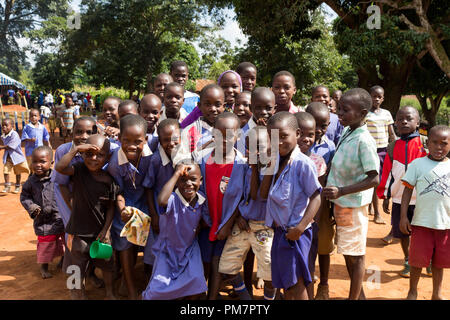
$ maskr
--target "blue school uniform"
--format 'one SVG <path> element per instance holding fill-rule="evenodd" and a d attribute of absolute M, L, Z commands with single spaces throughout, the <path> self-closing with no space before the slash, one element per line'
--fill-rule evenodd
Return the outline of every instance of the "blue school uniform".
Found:
<path fill-rule="evenodd" d="M 243 198 L 239 205 L 239 210 L 241 215 L 245 220 L 264 221 L 266 217 L 266 212 L 267 200 L 261 197 L 258 190 L 257 200 L 253 200 L 250 195 L 251 182 L 252 168 L 247 165 L 246 171 L 244 179 L 244 191 Z M 261 182 L 264 176 L 260 174 L 260 180 Z"/>
<path fill-rule="evenodd" d="M 169 198 L 167 207 L 165 211 L 160 217 L 160 233 L 153 247 L 153 251 L 156 257 L 151 278 L 147 287 L 142 294 L 143 300 L 164 300 L 175 299 L 192 295 L 199 294 L 207 290 L 200 250 L 196 235 L 196 232 L 201 218 L 208 222 L 209 214 L 206 200 L 204 196 L 201 192 L 197 192 L 198 200 L 193 208 L 188 203 L 177 189 Z"/>
<path fill-rule="evenodd" d="M 330 113 L 330 123 L 327 129 L 326 136 L 336 145 L 337 145 L 342 134 L 344 128 L 340 123 L 337 115 L 333 113 Z"/>
<path fill-rule="evenodd" d="M 4 153 L 3 160 L 4 165 L 7 161 L 8 155 L 13 163 L 13 165 L 17 165 L 26 161 L 26 159 L 22 151 L 21 146 L 21 140 L 19 134 L 15 130 L 11 130 L 6 136 L 4 133 L 1 137 L 4 145 L 7 146 Z"/>
<path fill-rule="evenodd" d="M 159 138 L 157 132 L 156 128 L 153 134 L 147 134 L 148 139 L 147 142 L 149 147 L 153 154 L 154 153 L 158 150 L 157 149 L 159 144 Z"/>
<path fill-rule="evenodd" d="M 143 184 L 150 162 L 151 156 L 151 152 L 147 144 L 145 144 L 141 156 L 139 163 L 137 168 L 128 161 L 121 147 L 115 150 L 107 167 L 107 170 L 115 180 L 120 188 L 120 192 L 123 196 L 125 200 L 125 205 L 137 208 L 146 214 L 148 214 L 148 207 L 145 195 L 145 189 Z M 121 219 L 120 213 L 116 208 L 112 224 L 111 231 L 112 245 L 115 250 L 122 251 L 130 248 L 133 244 L 128 241 L 125 237 L 120 237 L 120 234 L 125 224 Z"/>
<path fill-rule="evenodd" d="M 241 201 L 244 193 L 244 178 L 246 170 L 246 161 L 244 157 L 240 152 L 236 150 L 236 155 L 228 184 L 223 197 L 223 201 L 221 221 L 217 229 L 216 234 L 231 217 Z M 200 248 L 202 253 L 202 258 L 204 262 L 210 262 L 213 255 L 220 255 L 226 240 L 210 242 L 208 236 L 209 232 L 209 228 L 200 230 L 199 239 Z M 200 189 L 202 192 L 206 194 L 206 165 L 207 161 L 210 157 L 213 150 L 211 147 L 203 150 L 204 152 L 200 154 L 197 160 L 199 163 L 203 179 Z M 218 244 L 218 248 L 214 248 L 216 247 L 214 243 Z"/>
<path fill-rule="evenodd" d="M 274 234 L 274 238 L 271 251 L 272 267 L 272 279 L 273 285 L 277 288 L 288 288 L 296 284 L 299 278 L 303 278 L 306 287 L 311 281 L 308 265 L 308 257 L 311 245 L 312 235 L 312 229 L 310 223 L 298 241 L 287 240 L 285 236 L 289 227 L 295 227 L 302 219 L 309 203 L 309 199 L 317 190 L 321 191 L 321 186 L 317 178 L 317 171 L 313 162 L 296 146 L 291 155 L 288 163 L 280 174 L 276 182 L 274 175 L 267 201 L 266 225 L 272 227 L 275 223 Z"/>
<path fill-rule="evenodd" d="M 25 141 L 25 153 L 28 158 L 32 155 L 33 150 L 39 146 L 42 146 L 44 141 L 49 141 L 50 136 L 45 126 L 38 122 L 36 127 L 30 123 L 27 124 L 23 130 L 21 140 L 36 138 L 36 141 L 32 142 L 33 141 Z"/>
<path fill-rule="evenodd" d="M 336 148 L 334 142 L 329 139 L 325 134 L 319 141 L 316 141 L 310 149 L 311 152 L 315 154 L 319 155 L 323 157 L 327 165 L 327 167 L 330 163 L 330 162 L 334 155 Z"/>
<path fill-rule="evenodd" d="M 164 213 L 165 209 L 159 206 L 157 202 L 157 198 L 159 194 L 164 186 L 170 179 L 174 173 L 173 165 L 171 161 L 161 146 L 159 146 L 157 152 L 152 155 L 146 176 L 143 182 L 143 186 L 150 189 L 153 189 L 154 199 L 155 208 L 158 215 Z M 145 247 L 144 252 L 144 263 L 148 264 L 152 264 L 154 260 L 152 254 L 152 241 L 149 241 Z M 154 241 L 158 236 L 153 235 Z"/>

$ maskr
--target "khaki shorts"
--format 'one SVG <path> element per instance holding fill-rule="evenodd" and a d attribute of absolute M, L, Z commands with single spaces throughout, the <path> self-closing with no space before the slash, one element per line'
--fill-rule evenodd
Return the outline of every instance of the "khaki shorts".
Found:
<path fill-rule="evenodd" d="M 343 208 L 335 204 L 334 210 L 334 214 L 337 226 L 336 230 L 337 244 L 337 253 L 350 256 L 361 256 L 366 254 L 366 247 L 368 227 L 368 205 L 356 208 Z"/>
<path fill-rule="evenodd" d="M 248 222 L 252 232 L 241 231 L 236 223 L 233 227 L 232 233 L 227 239 L 219 263 L 219 272 L 225 274 L 234 275 L 239 273 L 244 263 L 248 251 L 252 248 L 257 260 L 257 277 L 267 281 L 271 281 L 271 250 L 274 233 L 272 229 L 264 225 L 264 221 L 255 221 L 251 220 Z"/>
<path fill-rule="evenodd" d="M 25 174 L 29 174 L 30 172 L 29 167 L 25 161 L 21 163 L 14 165 L 10 157 L 8 157 L 6 163 L 4 164 L 4 168 L 3 172 L 5 175 L 10 174 L 13 170 L 15 175 L 19 175 L 23 173 Z"/>
<path fill-rule="evenodd" d="M 320 208 L 321 211 L 318 223 L 319 230 L 318 233 L 318 255 L 327 255 L 332 253 L 335 247 L 333 242 L 335 234 L 335 230 L 334 219 L 331 215 L 330 201 L 322 199 L 323 203 Z"/>
<path fill-rule="evenodd" d="M 56 128 L 56 122 L 55 118 L 51 117 L 53 118 L 49 118 L 48 121 L 49 129 L 51 130 L 55 130 Z"/>

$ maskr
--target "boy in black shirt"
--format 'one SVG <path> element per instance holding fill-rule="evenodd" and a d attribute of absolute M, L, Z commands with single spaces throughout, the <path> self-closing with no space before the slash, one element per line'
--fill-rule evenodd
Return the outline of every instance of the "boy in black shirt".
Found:
<path fill-rule="evenodd" d="M 65 230 L 69 234 L 67 244 L 73 258 L 73 263 L 80 267 L 82 284 L 86 274 L 87 265 L 89 261 L 102 270 L 106 289 L 106 299 L 115 299 L 113 291 L 113 260 L 90 259 L 89 250 L 91 243 L 97 239 L 102 242 L 110 242 L 109 231 L 112 222 L 116 197 L 119 189 L 110 175 L 102 169 L 109 158 L 110 141 L 103 136 L 97 134 L 89 137 L 86 144 L 79 145 L 72 149 L 60 159 L 55 168 L 59 173 L 71 176 L 73 184 L 73 200 L 71 216 Z M 71 293 L 73 299 L 86 299 L 83 284 L 81 290 L 73 289 Z M 70 166 L 71 159 L 80 152 L 84 161 Z"/>

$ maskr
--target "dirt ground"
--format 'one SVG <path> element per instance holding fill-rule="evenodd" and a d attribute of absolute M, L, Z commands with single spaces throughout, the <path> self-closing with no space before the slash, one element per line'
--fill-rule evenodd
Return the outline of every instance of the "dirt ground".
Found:
<path fill-rule="evenodd" d="M 54 278 L 43 280 L 40 275 L 38 266 L 36 262 L 36 250 L 37 238 L 34 233 L 31 219 L 20 203 L 19 195 L 11 194 L 0 196 L 0 268 L 0 299 L 9 300 L 34 300 L 38 299 L 59 300 L 70 299 L 66 284 L 66 278 L 60 270 L 56 270 L 57 259 L 49 266 Z M 405 299 L 410 281 L 397 275 L 403 265 L 403 257 L 399 242 L 395 241 L 386 247 L 381 240 L 390 230 L 390 217 L 382 212 L 382 217 L 389 224 L 381 225 L 370 222 L 367 241 L 366 270 L 364 289 L 367 299 L 379 300 L 390 299 Z M 331 299 L 347 299 L 350 284 L 343 256 L 338 254 L 333 254 L 331 258 L 330 278 L 329 283 Z M 424 271 L 419 283 L 419 291 L 418 300 L 430 299 L 432 291 L 432 281 L 431 277 L 426 276 Z M 143 274 L 142 252 L 138 258 L 135 272 L 139 291 L 144 290 L 147 284 Z M 87 294 L 90 299 L 104 299 L 104 289 L 95 289 L 89 281 L 87 287 Z M 450 298 L 450 285 L 447 279 L 450 275 L 450 270 L 444 270 L 443 298 Z M 255 290 L 255 299 L 263 299 L 263 294 L 262 290 Z M 60 139 L 52 139 L 52 146 L 57 146 L 61 143 Z M 3 164 L 0 163 L 0 172 L 3 172 Z M 3 178 L 1 178 L 0 188 L 3 188 Z M 15 182 L 15 177 L 11 176 L 11 182 Z M 223 298 L 228 299 L 226 294 L 222 293 Z M 316 262 L 316 271 L 318 274 L 318 266 Z M 22 177 L 22 184 L 26 178 Z M 371 221 L 374 216 L 370 216 Z M 0 156 L 3 157 L 3 151 Z"/>

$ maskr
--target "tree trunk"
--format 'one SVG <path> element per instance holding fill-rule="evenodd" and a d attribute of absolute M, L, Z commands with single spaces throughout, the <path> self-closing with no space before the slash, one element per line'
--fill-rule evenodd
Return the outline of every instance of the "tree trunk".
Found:
<path fill-rule="evenodd" d="M 384 89 L 384 100 L 382 108 L 389 110 L 394 117 L 399 108 L 402 95 L 405 91 L 408 78 L 413 68 L 416 61 L 416 56 L 411 56 L 406 58 L 403 64 L 397 65 L 390 64 L 386 62 L 381 64 L 379 71 L 381 76 L 381 80 L 374 65 L 367 68 L 357 70 L 358 78 L 358 86 L 369 91 L 370 88 L 375 85 L 381 85 Z"/>
<path fill-rule="evenodd" d="M 421 106 L 422 111 L 425 118 L 428 123 L 429 127 L 430 128 L 434 126 L 436 121 L 436 117 L 437 111 L 433 105 L 433 99 L 429 99 L 431 104 L 431 108 L 429 110 L 427 103 L 428 97 L 425 96 L 423 97 L 418 94 L 416 94 L 416 96 Z"/>
<path fill-rule="evenodd" d="M 417 58 L 416 56 L 410 56 L 404 59 L 403 64 L 397 65 L 386 63 L 380 65 L 380 72 L 383 77 L 380 84 L 384 89 L 385 92 L 384 97 L 384 102 L 383 104 L 384 108 L 389 110 L 394 117 L 399 108 L 402 95 L 406 90 L 407 82 L 416 62 Z"/>
<path fill-rule="evenodd" d="M 146 81 L 146 86 L 145 93 L 151 93 L 153 90 L 153 73 L 151 67 L 149 66 L 147 70 Z"/>
<path fill-rule="evenodd" d="M 128 85 L 129 91 L 129 99 L 131 99 L 135 90 L 135 83 L 134 79 L 130 78 L 129 81 L 129 87 Z"/>

